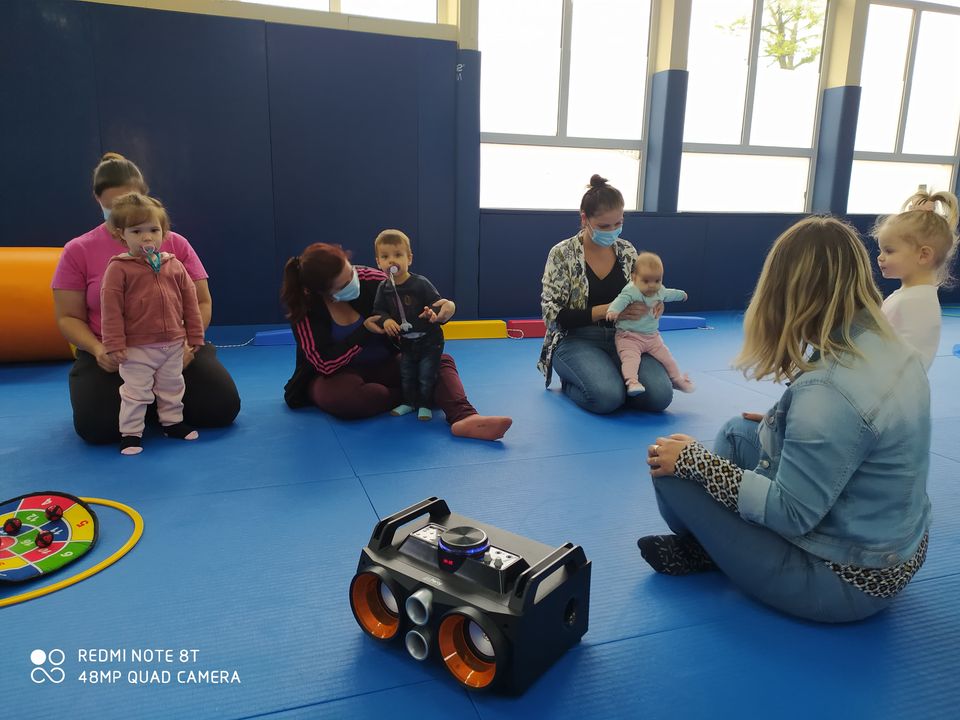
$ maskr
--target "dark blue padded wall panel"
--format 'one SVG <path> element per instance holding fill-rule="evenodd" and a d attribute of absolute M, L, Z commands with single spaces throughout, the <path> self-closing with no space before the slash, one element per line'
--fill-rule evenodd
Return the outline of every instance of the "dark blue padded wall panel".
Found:
<path fill-rule="evenodd" d="M 819 136 L 812 199 L 812 209 L 817 212 L 846 213 L 861 93 L 860 86 L 842 86 L 825 89 L 822 96 Z"/>
<path fill-rule="evenodd" d="M 645 165 L 643 197 L 643 210 L 650 212 L 677 212 L 688 75 L 688 70 L 671 69 L 655 73 L 651 80 L 647 151 L 645 155 Z"/>
<path fill-rule="evenodd" d="M 269 120 L 267 101 L 264 23 L 255 21 L 89 4 L 93 19 L 98 99 L 104 148 L 122 153 L 140 165 L 152 190 L 171 211 L 173 228 L 189 238 L 208 270 L 214 301 L 214 323 L 266 322 L 279 320 L 272 213 Z"/>
<path fill-rule="evenodd" d="M 472 319 L 479 316 L 479 288 L 478 279 L 480 223 L 480 98 L 481 54 L 476 50 L 459 50 L 457 54 L 456 84 L 456 191 L 455 264 L 454 270 L 458 315 L 463 319 Z"/>
<path fill-rule="evenodd" d="M 525 317 L 540 316 L 541 280 L 548 252 L 553 245 L 576 234 L 579 228 L 578 212 L 550 212 L 495 210 L 480 210 L 479 283 L 479 316 L 483 318 Z"/>
<path fill-rule="evenodd" d="M 0 4 L 0 162 L 4 171 L 0 172 L 0 246 L 59 246 L 102 221 L 102 216 L 92 196 L 91 171 L 101 155 L 91 43 L 86 8 L 83 3 L 24 0 L 9 0 Z"/>
<path fill-rule="evenodd" d="M 415 258 L 414 271 L 429 277 L 443 296 L 457 300 L 453 269 L 455 253 L 455 204 L 456 90 L 454 79 L 457 50 L 455 43 L 422 39 L 416 41 L 418 97 L 418 231 L 417 236 L 419 255 Z"/>
<path fill-rule="evenodd" d="M 305 27 L 268 24 L 267 29 L 277 242 L 281 260 L 300 252 L 306 245 L 318 241 L 337 243 L 352 251 L 355 262 L 374 265 L 373 240 L 380 230 L 390 227 L 402 229 L 413 240 L 414 270 L 430 276 L 439 288 L 452 288 L 452 253 L 446 249 L 438 262 L 430 254 L 443 243 L 452 243 L 452 191 L 441 189 L 445 179 L 452 185 L 452 127 L 440 132 L 443 114 L 453 126 L 452 66 L 447 77 L 425 65 L 447 56 L 446 43 Z M 421 162 L 434 176 L 420 189 Z M 434 92 L 443 95 L 435 104 L 419 95 Z M 449 169 L 444 169 L 441 157 L 445 147 L 449 155 Z M 435 137 L 420 139 L 420 131 L 440 133 Z M 437 216 L 421 225 L 421 218 L 433 211 Z"/>

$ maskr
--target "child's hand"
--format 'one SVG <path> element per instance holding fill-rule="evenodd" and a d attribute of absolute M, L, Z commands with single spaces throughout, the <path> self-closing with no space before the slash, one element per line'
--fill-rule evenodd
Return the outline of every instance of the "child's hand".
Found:
<path fill-rule="evenodd" d="M 106 353 L 112 362 L 116 364 L 118 369 L 120 364 L 126 362 L 126 358 L 127 359 L 125 350 L 119 350 Z"/>
<path fill-rule="evenodd" d="M 391 318 L 387 319 L 383 326 L 383 329 L 386 334 L 391 337 L 396 337 L 401 333 L 400 325 L 394 320 Z"/>
<path fill-rule="evenodd" d="M 182 368 L 186 369 L 189 365 L 194 360 L 197 347 L 190 345 L 185 342 L 184 347 L 183 359 L 183 363 Z"/>
<path fill-rule="evenodd" d="M 438 323 L 438 315 L 430 306 L 425 306 L 422 312 L 419 316 L 420 319 L 424 319 L 431 323 Z"/>
<path fill-rule="evenodd" d="M 606 314 L 605 319 L 610 322 L 616 321 L 620 314 L 619 312 L 609 311 Z"/>
<path fill-rule="evenodd" d="M 372 333 L 377 334 L 384 334 L 384 329 L 379 325 L 380 315 L 375 315 L 364 320 L 363 326 Z"/>

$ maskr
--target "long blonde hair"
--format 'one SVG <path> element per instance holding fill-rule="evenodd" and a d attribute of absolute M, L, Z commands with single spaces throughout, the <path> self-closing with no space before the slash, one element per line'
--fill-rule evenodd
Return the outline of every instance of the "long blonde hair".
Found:
<path fill-rule="evenodd" d="M 943 191 L 932 193 L 922 189 L 912 195 L 904 202 L 900 213 L 879 218 L 870 233 L 879 243 L 882 235 L 895 237 L 918 249 L 923 246 L 929 246 L 933 252 L 933 261 L 938 284 L 948 286 L 953 283 L 950 267 L 957 248 L 958 200 L 953 193 Z"/>
<path fill-rule="evenodd" d="M 893 337 L 892 330 L 880 310 L 881 296 L 873 280 L 870 258 L 855 229 L 834 217 L 812 216 L 799 221 L 778 237 L 768 254 L 744 320 L 744 344 L 733 365 L 747 376 L 756 379 L 791 380 L 814 366 L 809 358 L 812 351 L 819 351 L 823 358 L 832 356 L 842 360 L 845 354 L 861 355 L 850 336 L 855 314 L 864 309 L 871 323 L 884 335 Z"/>

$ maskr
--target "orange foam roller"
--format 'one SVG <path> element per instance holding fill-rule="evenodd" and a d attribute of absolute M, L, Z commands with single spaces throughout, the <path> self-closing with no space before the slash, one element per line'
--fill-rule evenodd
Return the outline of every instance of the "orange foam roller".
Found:
<path fill-rule="evenodd" d="M 70 346 L 61 334 L 56 322 L 52 293 L 50 285 L 62 248 L 30 247 L 2 247 L 0 251 L 0 339 L 0 361 L 28 361 L 73 358 Z"/>

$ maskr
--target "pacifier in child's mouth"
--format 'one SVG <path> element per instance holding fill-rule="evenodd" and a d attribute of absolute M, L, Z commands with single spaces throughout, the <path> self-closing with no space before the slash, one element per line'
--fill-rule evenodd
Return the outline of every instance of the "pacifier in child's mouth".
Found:
<path fill-rule="evenodd" d="M 147 262 L 151 267 L 155 273 L 159 273 L 161 266 L 161 259 L 160 254 L 155 246 L 151 245 L 143 245 L 141 249 Z"/>
<path fill-rule="evenodd" d="M 389 268 L 389 272 L 391 275 L 395 275 L 399 273 L 400 269 L 399 266 L 395 265 L 391 265 Z"/>

